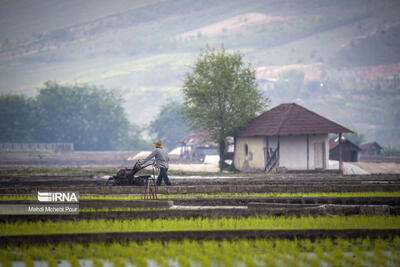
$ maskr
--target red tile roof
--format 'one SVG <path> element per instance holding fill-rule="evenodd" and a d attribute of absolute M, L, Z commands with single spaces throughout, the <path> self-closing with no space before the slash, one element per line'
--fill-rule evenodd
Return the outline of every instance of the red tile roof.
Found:
<path fill-rule="evenodd" d="M 352 132 L 352 131 L 305 108 L 295 103 L 285 103 L 271 109 L 262 114 L 250 122 L 249 126 L 239 131 L 235 136 L 264 136 L 285 135 L 308 134 L 319 134 Z"/>

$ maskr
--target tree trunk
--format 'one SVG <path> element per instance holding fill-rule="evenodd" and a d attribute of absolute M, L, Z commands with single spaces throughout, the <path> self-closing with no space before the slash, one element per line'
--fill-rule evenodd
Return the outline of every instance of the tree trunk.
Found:
<path fill-rule="evenodd" d="M 219 163 L 220 172 L 222 172 L 222 170 L 224 162 L 224 155 L 225 145 L 225 141 L 220 141 L 219 144 L 219 154 L 220 158 Z"/>

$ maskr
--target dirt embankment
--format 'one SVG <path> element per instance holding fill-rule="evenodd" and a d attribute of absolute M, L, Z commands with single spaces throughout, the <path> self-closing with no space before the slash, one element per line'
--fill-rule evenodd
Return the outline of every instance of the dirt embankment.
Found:
<path fill-rule="evenodd" d="M 383 174 L 390 174 L 388 173 L 395 174 L 400 174 L 400 162 L 371 162 L 362 161 L 353 163 L 351 163 L 372 174 L 382 173 Z"/>
<path fill-rule="evenodd" d="M 55 153 L 49 152 L 4 152 L 0 153 L 0 168 L 85 168 L 89 169 L 104 168 L 115 168 L 132 167 L 132 162 L 127 160 L 138 152 L 136 151 L 74 151 L 72 152 L 59 152 Z"/>

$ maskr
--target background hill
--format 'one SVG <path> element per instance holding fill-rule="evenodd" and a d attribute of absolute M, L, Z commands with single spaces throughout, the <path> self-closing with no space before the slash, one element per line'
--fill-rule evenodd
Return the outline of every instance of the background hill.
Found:
<path fill-rule="evenodd" d="M 168 98 L 179 99 L 182 80 L 201 50 L 207 45 L 218 47 L 223 43 L 227 50 L 240 50 L 256 69 L 260 87 L 271 100 L 271 106 L 286 102 L 296 102 L 322 114 L 362 133 L 370 140 L 375 140 L 386 145 L 400 145 L 400 17 L 400 2 L 395 0 L 382 1 L 354 0 L 327 1 L 323 0 L 260 0 L 248 1 L 226 0 L 217 1 L 159 0 L 134 1 L 78 0 L 64 1 L 34 0 L 30 1 L 0 1 L 0 93 L 21 93 L 33 96 L 46 80 L 62 83 L 86 83 L 118 90 L 125 100 L 125 108 L 131 121 L 142 126 L 150 122 Z"/>

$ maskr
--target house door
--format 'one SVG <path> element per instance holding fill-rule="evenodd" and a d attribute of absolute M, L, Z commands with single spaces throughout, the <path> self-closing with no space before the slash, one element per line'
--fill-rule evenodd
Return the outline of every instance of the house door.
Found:
<path fill-rule="evenodd" d="M 322 141 L 322 143 L 315 143 L 314 146 L 314 163 L 315 169 L 324 169 L 325 167 L 325 145 Z"/>
<path fill-rule="evenodd" d="M 357 155 L 357 151 L 351 151 L 351 162 L 357 162 L 358 159 Z"/>

